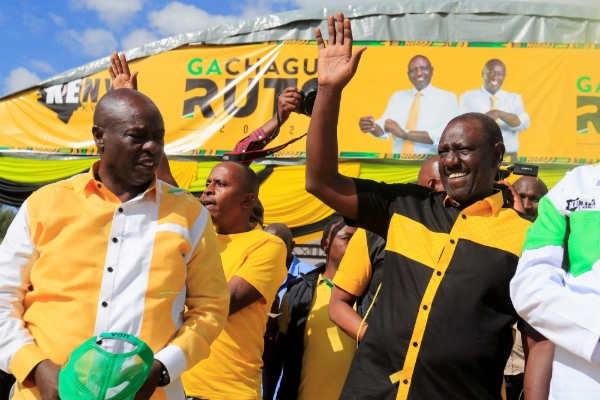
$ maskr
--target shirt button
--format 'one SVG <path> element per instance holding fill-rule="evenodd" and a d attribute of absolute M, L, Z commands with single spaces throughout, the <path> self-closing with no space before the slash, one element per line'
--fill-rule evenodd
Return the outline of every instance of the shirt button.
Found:
<path fill-rule="evenodd" d="M 428 306 L 427 305 L 423 305 L 422 309 L 423 307 L 423 310 L 428 310 Z"/>
<path fill-rule="evenodd" d="M 404 379 L 403 382 L 404 384 L 408 384 L 409 381 L 406 379 Z"/>
<path fill-rule="evenodd" d="M 413 342 L 413 346 L 416 347 L 418 346 L 418 343 L 417 342 Z"/>
<path fill-rule="evenodd" d="M 440 271 L 438 271 L 436 272 L 437 276 L 441 276 L 442 274 L 442 272 Z"/>
<path fill-rule="evenodd" d="M 450 243 L 453 244 L 455 244 L 455 240 L 454 239 L 450 239 Z"/>
<path fill-rule="evenodd" d="M 98 188 L 101 188 L 102 186 L 99 182 L 97 185 Z"/>
<path fill-rule="evenodd" d="M 118 243 L 118 239 L 116 238 L 112 238 L 113 243 Z"/>
<path fill-rule="evenodd" d="M 108 267 L 107 271 L 108 269 L 108 272 L 113 272 L 113 268 L 112 267 Z"/>
<path fill-rule="evenodd" d="M 108 305 L 108 303 L 104 301 L 105 302 L 103 302 L 100 304 L 104 307 L 107 307 Z"/>
<path fill-rule="evenodd" d="M 464 219 L 468 218 L 467 217 L 467 216 L 463 214 L 462 217 Z"/>
<path fill-rule="evenodd" d="M 118 211 L 121 213 L 123 213 L 123 208 L 119 207 L 121 208 L 118 208 Z"/>

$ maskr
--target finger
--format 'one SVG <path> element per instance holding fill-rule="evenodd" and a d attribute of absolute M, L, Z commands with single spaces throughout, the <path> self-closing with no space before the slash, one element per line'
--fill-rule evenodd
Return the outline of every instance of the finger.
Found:
<path fill-rule="evenodd" d="M 337 44 L 336 43 L 335 21 L 333 16 L 329 16 L 328 19 L 328 35 L 329 33 L 328 44 L 329 46 Z"/>
<path fill-rule="evenodd" d="M 110 76 L 113 81 L 115 80 L 116 76 L 111 65 L 110 64 L 107 68 Z"/>
<path fill-rule="evenodd" d="M 343 44 L 351 48 L 353 44 L 353 39 L 351 27 L 351 23 L 349 19 L 344 19 L 343 22 Z"/>
<path fill-rule="evenodd" d="M 138 72 L 139 71 L 135 71 L 131 76 L 131 80 L 130 80 L 132 85 L 132 89 L 137 90 L 138 90 L 137 80 Z"/>
<path fill-rule="evenodd" d="M 353 74 L 356 73 L 358 66 L 359 63 L 363 53 L 364 53 L 368 47 L 364 46 L 360 48 L 356 50 L 356 51 L 352 56 L 350 61 L 352 68 Z"/>
<path fill-rule="evenodd" d="M 319 51 L 320 50 L 325 48 L 325 46 L 324 41 L 322 37 L 321 30 L 318 28 L 316 28 L 315 31 L 315 36 Z"/>
<path fill-rule="evenodd" d="M 123 68 L 123 72 L 127 75 L 131 75 L 127 61 L 124 53 L 121 53 L 120 56 L 120 62 Z"/>
<path fill-rule="evenodd" d="M 337 17 L 336 32 L 337 30 L 336 40 L 336 44 L 340 45 L 344 45 L 344 19 L 343 14 L 342 12 L 338 12 Z"/>
<path fill-rule="evenodd" d="M 119 57 L 116 57 L 114 61 L 114 65 L 116 68 L 117 75 L 118 74 L 122 74 L 123 72 L 123 70 L 120 59 Z"/>

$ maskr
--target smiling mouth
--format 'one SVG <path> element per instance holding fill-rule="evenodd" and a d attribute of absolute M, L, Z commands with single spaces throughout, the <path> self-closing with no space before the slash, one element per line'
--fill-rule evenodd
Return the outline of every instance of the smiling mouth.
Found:
<path fill-rule="evenodd" d="M 467 175 L 467 173 L 462 172 L 458 172 L 456 173 L 452 173 L 447 176 L 450 178 L 458 178 L 463 177 Z"/>

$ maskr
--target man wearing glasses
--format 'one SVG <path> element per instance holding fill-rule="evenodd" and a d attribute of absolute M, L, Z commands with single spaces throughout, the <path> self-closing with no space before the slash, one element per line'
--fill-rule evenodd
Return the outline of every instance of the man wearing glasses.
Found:
<path fill-rule="evenodd" d="M 460 114 L 456 94 L 439 89 L 430 84 L 434 69 L 428 59 L 421 55 L 415 55 L 408 64 L 408 77 L 414 88 L 407 90 L 395 92 L 391 97 L 382 118 L 375 120 L 372 115 L 360 118 L 359 124 L 360 130 L 382 139 L 386 139 L 391 136 L 393 140 L 392 152 L 398 154 L 432 154 L 437 153 L 437 147 L 443 130 L 451 119 Z"/>
<path fill-rule="evenodd" d="M 505 161 L 510 162 L 516 161 L 519 144 L 518 132 L 526 130 L 530 124 L 530 117 L 526 112 L 520 95 L 501 90 L 506 74 L 506 66 L 500 59 L 491 59 L 486 63 L 482 72 L 483 87 L 465 93 L 460 96 L 460 105 L 461 113 L 476 112 L 484 113 L 497 121 L 501 129 L 506 150 Z"/>

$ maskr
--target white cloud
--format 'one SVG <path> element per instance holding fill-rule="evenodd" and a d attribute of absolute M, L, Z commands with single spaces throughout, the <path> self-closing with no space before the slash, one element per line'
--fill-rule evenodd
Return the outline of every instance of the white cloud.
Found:
<path fill-rule="evenodd" d="M 19 67 L 12 70 L 7 78 L 4 79 L 4 94 L 9 93 L 17 91 L 38 83 L 42 80 L 34 73 L 23 67 Z"/>
<path fill-rule="evenodd" d="M 53 67 L 48 63 L 44 61 L 38 60 L 30 60 L 29 65 L 35 70 L 36 70 L 49 74 L 54 73 L 55 71 L 54 67 Z"/>
<path fill-rule="evenodd" d="M 158 40 L 158 37 L 153 33 L 147 30 L 143 29 L 136 29 L 128 35 L 121 40 L 121 45 L 124 50 L 130 50 L 148 43 Z"/>
<path fill-rule="evenodd" d="M 93 57 L 108 56 L 117 49 L 118 43 L 111 31 L 103 29 L 88 29 L 81 33 L 74 30 L 64 31 L 61 37 L 63 43 L 74 53 L 82 53 Z"/>
<path fill-rule="evenodd" d="M 147 0 L 71 0 L 72 4 L 77 8 L 83 8 L 97 12 L 100 19 L 105 22 L 110 26 L 114 28 L 118 27 L 119 23 L 134 15 L 143 8 L 143 3 Z"/>
<path fill-rule="evenodd" d="M 63 27 L 61 26 L 65 26 L 65 20 L 63 17 L 50 13 L 49 15 L 52 21 L 57 25 Z"/>
<path fill-rule="evenodd" d="M 148 19 L 151 27 L 155 29 L 162 35 L 169 36 L 178 34 L 198 31 L 216 25 L 232 22 L 240 18 L 232 15 L 212 15 L 203 10 L 192 5 L 188 5 L 175 1 L 168 4 L 161 10 L 157 11 L 153 11 L 148 14 Z"/>

